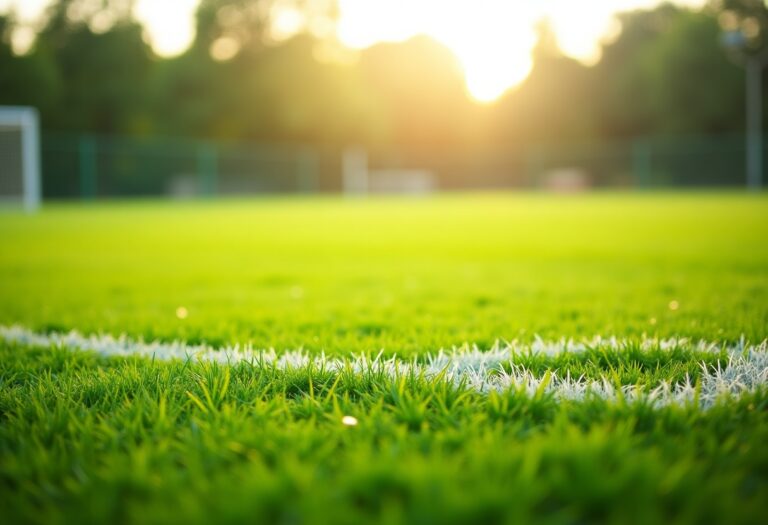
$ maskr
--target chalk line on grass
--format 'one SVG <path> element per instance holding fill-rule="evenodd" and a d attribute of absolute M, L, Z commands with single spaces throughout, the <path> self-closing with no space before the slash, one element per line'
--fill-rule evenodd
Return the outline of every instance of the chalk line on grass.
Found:
<path fill-rule="evenodd" d="M 633 403 L 643 402 L 655 407 L 692 404 L 707 409 L 724 396 L 736 397 L 768 388 L 768 341 L 754 345 L 743 342 L 730 346 L 706 342 L 690 342 L 684 339 L 644 339 L 638 343 L 612 338 L 578 342 L 566 339 L 548 342 L 538 339 L 530 343 L 512 342 L 483 351 L 476 347 L 468 346 L 424 354 L 409 360 L 397 358 L 356 354 L 346 357 L 335 357 L 322 354 L 312 355 L 302 350 L 279 352 L 272 350 L 256 350 L 250 346 L 233 345 L 218 349 L 204 345 L 188 345 L 182 342 L 146 342 L 122 336 L 100 335 L 84 336 L 75 331 L 67 333 L 38 333 L 19 326 L 0 326 L 0 341 L 31 347 L 58 347 L 76 351 L 94 352 L 107 357 L 136 356 L 161 360 L 189 360 L 233 365 L 243 363 L 283 370 L 310 367 L 336 372 L 347 370 L 360 374 L 369 373 L 383 374 L 391 378 L 414 374 L 460 384 L 482 393 L 518 388 L 531 396 L 541 392 L 553 395 L 556 400 L 580 401 L 595 398 Z M 707 367 L 703 362 L 699 382 L 695 384 L 689 379 L 680 383 L 663 382 L 654 388 L 632 385 L 617 385 L 606 376 L 596 380 L 553 373 L 537 376 L 515 361 L 516 356 L 535 355 L 555 356 L 562 353 L 580 353 L 595 348 L 616 352 L 638 345 L 644 351 L 656 349 L 668 351 L 679 348 L 718 354 L 725 351 L 729 360 L 725 367 Z"/>

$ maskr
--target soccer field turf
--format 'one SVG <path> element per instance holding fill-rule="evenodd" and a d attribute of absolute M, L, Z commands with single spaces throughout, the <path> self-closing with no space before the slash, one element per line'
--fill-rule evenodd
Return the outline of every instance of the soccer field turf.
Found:
<path fill-rule="evenodd" d="M 348 200 L 333 197 L 180 203 L 164 202 L 52 205 L 36 216 L 0 214 L 0 385 L 0 508 L 11 521 L 50 523 L 112 520 L 132 523 L 233 521 L 297 523 L 359 522 L 477 523 L 497 521 L 562 523 L 759 522 L 768 514 L 768 351 L 762 343 L 768 335 L 768 198 L 741 194 L 459 195 L 420 199 L 385 198 Z M 209 350 L 239 343 L 253 345 L 244 360 Z M 154 355 L 157 359 L 97 356 L 97 352 Z M 154 340 L 209 346 L 144 345 Z M 71 330 L 99 339 L 60 335 Z M 170 355 L 192 358 L 163 363 Z"/>

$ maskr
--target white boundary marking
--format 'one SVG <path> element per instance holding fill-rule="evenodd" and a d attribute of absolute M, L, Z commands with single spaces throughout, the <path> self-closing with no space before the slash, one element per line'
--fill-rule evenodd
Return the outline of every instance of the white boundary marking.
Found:
<path fill-rule="evenodd" d="M 203 345 L 188 345 L 181 342 L 145 342 L 122 336 L 98 335 L 84 336 L 76 332 L 43 334 L 17 326 L 0 326 L 0 341 L 31 347 L 58 347 L 76 351 L 95 352 L 103 356 L 137 356 L 162 360 L 189 360 L 233 365 L 244 362 L 286 370 L 311 366 L 332 371 L 350 370 L 360 374 L 368 372 L 382 373 L 395 378 L 414 373 L 442 379 L 457 384 L 461 383 L 481 393 L 518 388 L 533 396 L 540 391 L 552 394 L 558 400 L 580 401 L 595 398 L 632 403 L 643 402 L 657 408 L 670 405 L 695 405 L 707 409 L 724 396 L 737 396 L 768 388 L 768 341 L 753 346 L 742 342 L 731 347 L 705 342 L 693 343 L 684 339 L 644 339 L 639 343 L 643 350 L 685 348 L 702 352 L 727 353 L 729 361 L 725 367 L 709 368 L 703 364 L 698 386 L 689 379 L 681 383 L 664 382 L 650 390 L 634 385 L 617 386 L 606 376 L 599 380 L 549 374 L 539 377 L 515 363 L 515 356 L 531 353 L 552 356 L 566 352 L 579 353 L 595 347 L 618 352 L 628 347 L 629 341 L 597 338 L 588 342 L 575 342 L 567 339 L 551 342 L 539 340 L 527 344 L 514 342 L 485 351 L 470 346 L 424 354 L 410 360 L 382 356 L 352 355 L 344 358 L 310 354 L 301 350 L 278 353 L 274 350 L 255 350 L 250 346 L 230 346 L 219 349 Z"/>

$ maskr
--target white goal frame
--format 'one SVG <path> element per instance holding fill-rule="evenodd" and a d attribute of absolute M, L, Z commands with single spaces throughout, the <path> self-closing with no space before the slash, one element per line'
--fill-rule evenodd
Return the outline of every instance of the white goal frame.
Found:
<path fill-rule="evenodd" d="M 40 206 L 42 195 L 40 165 L 40 145 L 39 116 L 37 111 L 34 107 L 11 106 L 0 106 L 0 127 L 19 127 L 21 135 L 22 194 L 20 199 L 26 212 L 35 212 Z"/>

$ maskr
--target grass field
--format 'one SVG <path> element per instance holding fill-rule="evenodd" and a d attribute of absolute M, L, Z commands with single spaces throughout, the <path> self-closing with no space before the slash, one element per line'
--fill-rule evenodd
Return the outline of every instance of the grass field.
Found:
<path fill-rule="evenodd" d="M 0 214 L 0 406 L 0 512 L 9 522 L 360 523 L 366 521 L 432 523 L 538 522 L 547 523 L 761 523 L 768 514 L 768 352 L 762 343 L 768 335 L 768 197 L 742 194 L 669 194 L 513 195 L 463 195 L 418 199 L 343 200 L 335 197 L 177 203 L 163 202 L 51 205 L 35 216 Z M 253 345 L 247 359 L 218 358 L 213 350 L 240 343 Z M 200 346 L 144 345 L 154 340 Z M 71 330 L 101 339 L 60 335 Z M 191 358 L 164 361 L 171 354 Z"/>

